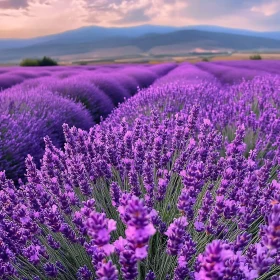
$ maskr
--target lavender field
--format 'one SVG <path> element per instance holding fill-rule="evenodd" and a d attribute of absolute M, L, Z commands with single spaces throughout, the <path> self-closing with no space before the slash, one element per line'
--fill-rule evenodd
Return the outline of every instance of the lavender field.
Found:
<path fill-rule="evenodd" d="M 110 65 L 30 68 L 4 67 L 0 69 L 0 279 L 31 280 L 63 279 L 68 280 L 134 280 L 254 280 L 280 280 L 280 61 L 227 61 L 148 65 Z"/>

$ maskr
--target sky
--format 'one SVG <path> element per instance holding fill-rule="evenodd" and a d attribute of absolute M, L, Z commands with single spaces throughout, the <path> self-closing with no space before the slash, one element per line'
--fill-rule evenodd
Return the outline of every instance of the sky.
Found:
<path fill-rule="evenodd" d="M 0 38 L 26 38 L 53 34 L 85 26 L 96 25 L 100 26 L 113 27 L 132 26 L 144 24 L 169 25 L 175 26 L 198 25 L 216 25 L 235 28 L 248 29 L 259 31 L 280 31 L 280 0 L 0 0 Z"/>

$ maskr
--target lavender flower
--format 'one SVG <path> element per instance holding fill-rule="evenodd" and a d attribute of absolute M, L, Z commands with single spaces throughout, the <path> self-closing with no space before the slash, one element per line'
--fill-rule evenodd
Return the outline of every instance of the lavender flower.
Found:
<path fill-rule="evenodd" d="M 129 201 L 127 206 L 125 212 L 128 218 L 127 224 L 127 228 L 125 232 L 127 239 L 133 246 L 135 249 L 135 256 L 139 259 L 144 259 L 147 255 L 147 245 L 150 237 L 155 234 L 156 230 L 151 222 L 147 207 L 143 204 L 145 203 L 137 197 L 133 196 L 131 200 Z"/>
<path fill-rule="evenodd" d="M 82 266 L 84 267 L 80 267 L 77 273 L 77 279 L 80 280 L 90 280 L 92 278 L 92 274 L 90 270 L 86 267 L 88 266 Z"/>
<path fill-rule="evenodd" d="M 57 277 L 58 273 L 58 271 L 55 265 L 51 263 L 47 263 L 44 265 L 44 269 L 47 276 L 53 278 Z"/>
<path fill-rule="evenodd" d="M 130 250 L 125 250 L 121 252 L 120 257 L 121 271 L 124 279 L 127 280 L 131 280 L 135 279 L 138 274 L 137 267 L 137 259 L 134 252 Z"/>
<path fill-rule="evenodd" d="M 107 279 L 110 280 L 117 280 L 118 278 L 118 272 L 116 268 L 111 261 L 110 261 L 106 263 L 102 263 L 96 273 L 98 278 L 98 279 L 103 280 Z"/>
<path fill-rule="evenodd" d="M 249 273 L 247 267 L 243 267 L 243 262 L 237 254 L 236 256 L 227 244 L 218 240 L 216 240 L 209 244 L 208 244 L 204 253 L 198 256 L 197 262 L 198 261 L 195 275 L 195 279 L 215 279 L 219 278 L 238 279 L 248 279 L 246 274 L 252 275 L 252 272 Z"/>
<path fill-rule="evenodd" d="M 112 219 L 107 219 L 104 213 L 100 213 L 92 211 L 89 216 L 85 221 L 85 226 L 87 230 L 88 234 L 92 239 L 95 245 L 102 248 L 107 255 L 108 253 L 108 255 L 114 251 L 114 246 L 109 243 L 110 239 L 110 233 L 116 229 L 116 222 Z"/>
<path fill-rule="evenodd" d="M 111 191 L 112 202 L 113 206 L 118 207 L 119 205 L 119 201 L 121 196 L 121 192 L 120 188 L 116 183 L 112 183 L 111 186 L 110 193 Z"/>
<path fill-rule="evenodd" d="M 48 235 L 47 238 L 48 243 L 53 249 L 58 250 L 60 247 L 59 241 L 58 243 L 51 235 Z"/>
<path fill-rule="evenodd" d="M 156 278 L 156 277 L 153 271 L 150 270 L 146 275 L 145 280 L 155 280 Z"/>
<path fill-rule="evenodd" d="M 280 246 L 280 205 L 278 204 L 277 204 L 273 206 L 271 214 L 268 217 L 268 224 L 262 228 L 263 235 L 262 237 L 262 241 L 267 248 L 271 250 L 275 249 L 279 250 Z"/>
<path fill-rule="evenodd" d="M 178 255 L 184 243 L 186 235 L 185 231 L 188 224 L 187 220 L 184 216 L 179 218 L 174 220 L 174 221 L 168 228 L 165 234 L 168 236 L 167 250 L 168 254 L 173 255 Z"/>

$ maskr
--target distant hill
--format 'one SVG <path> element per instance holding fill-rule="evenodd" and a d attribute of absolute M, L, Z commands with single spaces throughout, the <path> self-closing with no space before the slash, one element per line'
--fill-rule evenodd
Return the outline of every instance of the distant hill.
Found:
<path fill-rule="evenodd" d="M 119 57 L 125 56 L 128 48 L 133 49 L 134 55 L 148 54 L 151 53 L 156 56 L 156 50 L 174 53 L 174 50 L 179 53 L 195 52 L 195 50 L 200 49 L 207 51 L 249 51 L 276 50 L 280 51 L 280 32 L 258 32 L 212 26 L 203 26 L 183 27 L 179 28 L 173 27 L 163 26 L 143 25 L 141 26 L 122 28 L 86 27 L 57 34 L 38 38 L 26 39 L 0 39 L 0 62 L 18 61 L 27 57 L 41 57 L 45 55 L 57 58 L 64 56 L 70 55 L 90 53 L 92 55 L 109 50 L 111 55 L 116 49 Z M 121 51 L 122 47 L 124 50 L 122 55 Z"/>
<path fill-rule="evenodd" d="M 184 29 L 180 28 L 167 26 L 145 25 L 132 27 L 114 28 L 110 28 L 95 26 L 83 27 L 78 29 L 72 30 L 57 34 L 34 38 L 28 39 L 0 39 L 0 50 L 3 49 L 19 48 L 47 42 L 70 43 L 74 41 L 81 43 L 84 42 L 101 40 L 106 38 L 115 37 L 124 37 L 133 38 L 151 33 L 162 34 L 168 33 L 174 31 Z"/>
<path fill-rule="evenodd" d="M 223 27 L 218 26 L 202 25 L 199 25 L 195 26 L 190 26 L 183 29 L 193 29 L 202 31 L 215 32 L 232 34 L 243 35 L 257 37 L 268 38 L 280 40 L 280 31 L 272 31 L 260 32 L 242 29 L 238 29 Z"/>

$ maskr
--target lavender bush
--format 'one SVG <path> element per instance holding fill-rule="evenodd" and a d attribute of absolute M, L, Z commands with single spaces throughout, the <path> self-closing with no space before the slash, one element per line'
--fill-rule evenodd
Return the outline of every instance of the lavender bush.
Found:
<path fill-rule="evenodd" d="M 63 79 L 71 77 L 77 75 L 77 70 L 76 72 L 74 68 L 73 70 L 65 71 L 56 73 L 54 76 L 60 79 Z"/>
<path fill-rule="evenodd" d="M 243 69 L 242 67 L 238 68 L 232 67 L 228 65 L 217 64 L 209 62 L 200 62 L 195 65 L 202 70 L 208 72 L 213 75 L 223 84 L 232 84 L 243 81 L 241 80 L 243 79 L 250 80 L 257 76 L 268 74 L 270 74 L 266 71 L 264 71 L 252 69 Z"/>
<path fill-rule="evenodd" d="M 155 85 L 160 85 L 172 83 L 177 82 L 192 84 L 198 84 L 202 82 L 209 81 L 207 82 L 214 81 L 215 77 L 211 74 L 198 68 L 197 66 L 187 63 L 182 63 L 181 65 L 177 66 L 178 67 L 172 70 L 166 75 L 158 79 L 155 83 Z"/>
<path fill-rule="evenodd" d="M 269 76 L 230 87 L 222 87 L 218 84 L 201 83 L 190 85 L 179 82 L 143 90 L 116 109 L 108 119 L 93 127 L 87 132 L 64 124 L 63 129 L 66 142 L 63 151 L 54 146 L 49 137 L 45 138 L 46 148 L 41 168 L 37 168 L 31 156 L 26 159 L 27 182 L 16 189 L 4 172 L 0 173 L 1 239 L 0 271 L 2 279 L 76 279 L 83 280 L 98 279 L 123 280 L 142 279 L 194 279 L 198 280 L 217 279 L 279 279 L 280 269 L 280 199 L 279 166 L 280 162 L 279 77 Z"/>
<path fill-rule="evenodd" d="M 22 77 L 18 75 L 11 73 L 2 73 L 4 74 L 0 74 L 0 92 L 10 87 L 20 83 L 24 81 L 24 77 Z"/>
<path fill-rule="evenodd" d="M 131 77 L 130 76 L 119 73 L 113 72 L 115 73 L 111 73 L 110 76 L 111 77 L 118 81 L 127 92 L 128 90 L 129 95 L 132 96 L 136 93 L 137 93 L 138 87 L 138 83 L 135 78 Z"/>
<path fill-rule="evenodd" d="M 49 90 L 54 93 L 78 102 L 82 103 L 92 116 L 94 121 L 97 122 L 99 121 L 101 116 L 105 117 L 113 110 L 114 106 L 110 98 L 103 92 L 93 84 L 92 84 L 86 79 L 82 80 L 78 78 L 73 77 L 71 78 L 66 78 L 62 80 L 58 80 L 54 78 L 43 79 L 39 85 L 43 90 L 45 89 Z"/>
<path fill-rule="evenodd" d="M 272 60 L 263 60 L 259 61 L 222 61 L 212 62 L 215 64 L 226 66 L 234 67 L 251 70 L 260 70 L 268 73 L 275 74 L 280 74 L 280 64 L 278 61 Z"/>
<path fill-rule="evenodd" d="M 23 176 L 24 172 L 24 160 L 27 154 L 32 154 L 37 164 L 44 152 L 44 144 L 43 137 L 49 135 L 53 140 L 58 147 L 63 147 L 63 133 L 61 128 L 62 124 L 66 122 L 81 128 L 87 129 L 94 124 L 89 114 L 81 104 L 76 104 L 72 101 L 56 95 L 49 91 L 40 89 L 25 91 L 11 89 L 0 94 L 0 170 L 6 170 L 10 178 L 17 179 Z"/>
<path fill-rule="evenodd" d="M 96 73 L 95 74 L 83 75 L 76 75 L 77 79 L 83 79 L 89 82 L 90 82 L 106 94 L 111 100 L 115 106 L 120 102 L 121 102 L 126 98 L 130 97 L 130 95 L 127 89 L 126 89 L 119 83 L 117 79 L 115 79 L 108 74 Z"/>
<path fill-rule="evenodd" d="M 132 67 L 127 67 L 119 72 L 123 74 L 129 76 L 133 78 L 137 81 L 139 89 L 140 88 L 145 88 L 151 85 L 159 76 L 153 71 L 149 69 L 139 66 L 130 66 Z"/>
<path fill-rule="evenodd" d="M 0 68 L 0 91 L 18 84 L 27 82 L 29 78 L 31 83 L 42 80 L 36 78 L 51 76 L 60 79 L 69 79 L 78 77 L 82 80 L 91 78 L 99 86 L 114 100 L 118 97 L 121 97 L 120 101 L 122 101 L 124 96 L 128 97 L 131 95 L 135 94 L 138 85 L 140 88 L 150 86 L 158 76 L 162 76 L 175 67 L 176 67 L 176 64 L 165 64 L 161 65 L 150 66 L 150 71 L 147 67 L 128 65 L 101 65 L 84 67 L 80 66 L 70 66 L 44 67 L 44 69 L 37 67 L 27 68 L 23 70 L 22 67 L 10 67 Z"/>
<path fill-rule="evenodd" d="M 8 68 L 9 67 L 1 69 L 0 70 L 0 91 L 11 87 L 15 85 L 20 84 L 25 81 L 33 80 L 37 78 L 42 77 L 48 76 L 51 74 L 47 71 L 44 71 L 36 69 L 25 70 L 19 69 L 16 67 L 12 67 Z"/>
<path fill-rule="evenodd" d="M 161 77 L 162 76 L 166 75 L 166 74 L 178 66 L 177 65 L 176 63 L 166 63 L 164 64 L 159 64 L 153 65 L 150 67 L 150 71 L 151 70 Z"/>

